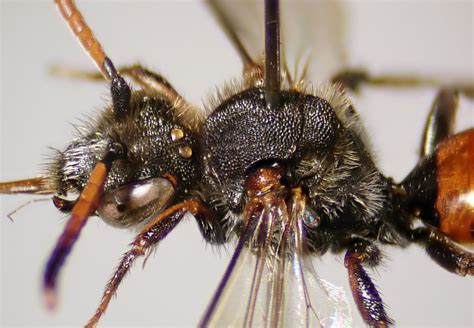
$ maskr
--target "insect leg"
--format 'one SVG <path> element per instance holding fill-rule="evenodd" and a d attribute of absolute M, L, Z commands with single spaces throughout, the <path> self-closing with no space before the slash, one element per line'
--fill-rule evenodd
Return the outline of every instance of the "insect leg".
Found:
<path fill-rule="evenodd" d="M 180 95 L 169 82 L 169 81 L 159 74 L 147 69 L 139 64 L 133 64 L 135 65 L 119 67 L 118 71 L 121 75 L 128 76 L 139 86 L 144 90 L 164 97 L 169 103 L 174 104 L 172 111 L 174 111 L 178 120 L 185 126 L 194 131 L 197 130 L 204 118 L 203 112 L 199 110 Z M 67 68 L 59 67 L 53 67 L 51 71 L 54 74 L 77 79 L 86 79 L 100 81 L 104 79 L 103 75 L 100 73 L 76 70 L 71 70 Z"/>
<path fill-rule="evenodd" d="M 355 92 L 359 92 L 360 88 L 363 84 L 377 85 L 380 86 L 401 87 L 424 86 L 436 86 L 440 84 L 436 80 L 425 77 L 420 77 L 412 75 L 401 75 L 397 76 L 393 75 L 388 75 L 372 76 L 368 71 L 361 69 L 352 69 L 344 69 L 335 74 L 330 80 L 334 83 L 340 83 L 349 89 Z"/>
<path fill-rule="evenodd" d="M 347 88 L 355 92 L 358 92 L 363 84 L 367 84 L 375 86 L 387 87 L 391 87 L 395 88 L 400 87 L 404 88 L 408 87 L 439 86 L 444 84 L 435 78 L 431 78 L 427 76 L 419 76 L 414 74 L 386 75 L 372 75 L 364 69 L 344 69 L 335 74 L 330 80 L 334 83 L 339 83 L 343 85 Z M 474 99 L 474 85 L 472 81 L 462 81 L 458 83 L 449 83 L 445 86 L 451 89 L 456 90 L 471 99 Z"/>
<path fill-rule="evenodd" d="M 459 94 L 457 91 L 450 89 L 441 89 L 438 93 L 432 106 L 430 113 L 426 122 L 423 139 L 421 147 L 421 156 L 426 156 L 432 153 L 438 144 L 453 133 L 454 129 L 455 118 L 459 101 Z"/>
<path fill-rule="evenodd" d="M 53 203 L 55 207 L 59 210 L 64 213 L 68 213 L 72 211 L 73 208 L 77 202 L 77 200 L 68 200 L 56 195 L 53 198 Z"/>
<path fill-rule="evenodd" d="M 194 215 L 201 233 L 204 239 L 208 242 L 212 244 L 223 244 L 226 240 L 226 231 L 224 225 L 217 219 L 216 215 L 207 208 L 203 207 L 203 209 L 195 214 Z"/>
<path fill-rule="evenodd" d="M 253 59 L 244 45 L 238 34 L 238 30 L 236 24 L 228 14 L 228 10 L 223 6 L 226 4 L 221 1 L 215 0 L 207 0 L 206 2 L 210 9 L 216 17 L 220 24 L 223 29 L 238 52 L 242 60 L 244 67 L 244 72 L 253 70 L 254 68 L 258 66 L 254 59 Z"/>
<path fill-rule="evenodd" d="M 107 284 L 100 303 L 94 315 L 87 324 L 86 327 L 94 327 L 98 322 L 104 312 L 105 312 L 112 297 L 115 293 L 123 279 L 137 258 L 146 254 L 154 246 L 168 235 L 184 217 L 186 213 L 190 213 L 197 217 L 201 218 L 208 217 L 209 211 L 203 204 L 195 200 L 186 200 L 181 203 L 175 205 L 168 208 L 147 224 L 144 228 L 131 244 L 131 249 L 124 254 L 119 264 L 112 277 Z"/>
<path fill-rule="evenodd" d="M 203 113 L 191 104 L 177 92 L 171 84 L 162 76 L 145 68 L 138 64 L 124 67 L 119 70 L 122 74 L 130 76 L 134 82 L 140 86 L 144 90 L 152 92 L 163 97 L 173 105 L 172 111 L 176 114 L 176 118 L 185 126 L 194 131 L 199 129 L 200 124 L 197 122 L 202 122 L 204 118 Z"/>
<path fill-rule="evenodd" d="M 421 243 L 425 248 L 428 255 L 439 265 L 448 271 L 463 276 L 470 275 L 474 275 L 474 254 L 462 248 L 450 238 L 442 233 L 434 227 L 426 225 L 426 226 L 409 230 L 409 236 L 411 240 Z"/>
<path fill-rule="evenodd" d="M 169 82 L 169 81 L 159 74 L 148 69 L 138 64 L 133 64 L 135 65 L 118 67 L 118 71 L 121 75 L 128 76 L 138 85 L 145 90 L 149 91 L 153 91 L 161 95 L 163 95 L 171 102 L 172 102 L 179 98 L 182 98 Z M 58 66 L 54 66 L 50 69 L 51 74 L 74 79 L 86 79 L 96 81 L 104 81 L 104 76 L 99 72 L 94 72 L 70 69 L 66 67 Z"/>
<path fill-rule="evenodd" d="M 41 177 L 37 177 L 39 178 L 34 178 L 0 183 L 0 194 L 15 194 L 19 193 L 34 194 L 50 194 L 54 192 L 45 179 Z"/>
<path fill-rule="evenodd" d="M 364 268 L 364 264 L 373 267 L 379 264 L 381 257 L 379 249 L 372 243 L 364 239 L 358 238 L 353 238 L 345 256 L 345 265 L 348 270 L 349 276 L 349 281 L 354 299 L 365 322 L 372 327 L 386 327 L 392 325 L 393 322 L 386 313 L 383 302 L 371 278 Z"/>

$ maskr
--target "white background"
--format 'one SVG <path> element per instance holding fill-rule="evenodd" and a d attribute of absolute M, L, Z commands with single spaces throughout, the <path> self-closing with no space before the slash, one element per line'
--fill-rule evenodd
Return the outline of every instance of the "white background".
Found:
<path fill-rule="evenodd" d="M 108 93 L 106 84 L 69 80 L 48 75 L 48 68 L 56 62 L 75 68 L 95 69 L 66 27 L 51 1 L 3 1 L 1 11 L 2 45 L 1 76 L 1 181 L 31 177 L 40 172 L 51 147 L 62 149 L 74 130 L 70 124 L 87 115 L 94 115 L 103 105 Z M 79 326 L 84 324 L 96 308 L 106 281 L 133 236 L 133 232 L 113 229 L 94 217 L 87 224 L 60 277 L 60 305 L 55 314 L 47 313 L 41 305 L 40 281 L 45 262 L 64 225 L 63 216 L 48 202 L 35 203 L 18 212 L 12 224 L 5 215 L 32 198 L 27 196 L 2 196 L 0 217 L 1 233 L 1 303 L 0 322 L 2 326 Z M 231 77 L 238 76 L 241 68 L 238 56 L 202 3 L 187 1 L 103 2 L 79 2 L 83 13 L 117 66 L 139 61 L 160 72 L 189 100 L 197 103 L 216 86 Z M 423 72 L 451 78 L 473 79 L 473 4 L 469 1 L 438 1 L 384 2 L 361 1 L 349 3 L 350 62 L 381 72 Z M 144 271 L 137 264 L 119 290 L 101 324 L 111 326 L 189 326 L 196 325 L 226 266 L 230 251 L 217 251 L 205 245 L 193 220 L 187 220 L 172 233 L 148 262 Z M 472 278 L 460 278 L 443 270 L 426 257 L 422 249 L 413 246 L 404 250 L 385 248 L 388 258 L 384 266 L 373 274 L 391 315 L 401 327 L 473 327 L 474 283 Z M 395 90 L 364 88 L 361 97 L 354 100 L 365 121 L 381 171 L 400 181 L 416 163 L 421 130 L 435 92 L 432 88 Z M 340 256 L 329 255 L 315 262 L 321 276 L 348 289 L 347 274 Z M 474 125 L 474 104 L 462 98 L 458 125 L 466 128 Z M 358 327 L 363 325 L 353 305 L 354 316 Z"/>

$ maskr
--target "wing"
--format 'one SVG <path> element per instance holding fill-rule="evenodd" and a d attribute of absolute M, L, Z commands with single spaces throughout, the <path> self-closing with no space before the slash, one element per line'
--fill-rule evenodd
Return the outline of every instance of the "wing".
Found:
<path fill-rule="evenodd" d="M 286 70 L 295 81 L 308 76 L 311 81 L 318 82 L 328 81 L 332 74 L 343 68 L 346 61 L 345 38 L 345 16 L 342 4 L 338 1 L 281 1 L 281 35 L 282 61 Z M 227 0 L 208 0 L 209 5 L 236 48 L 243 61 L 245 67 L 250 60 L 254 63 L 261 64 L 264 57 L 264 13 L 263 2 L 252 0 L 231 1 Z"/>
<path fill-rule="evenodd" d="M 349 303 L 342 288 L 337 288 L 319 278 L 313 267 L 310 256 L 304 253 L 304 245 L 303 216 L 307 214 L 303 205 L 291 204 L 292 210 L 289 214 L 285 202 L 265 202 L 262 208 L 250 212 L 244 211 L 244 222 L 248 222 L 247 227 L 241 235 L 234 254 L 223 278 L 204 316 L 201 327 L 284 327 L 288 326 L 309 327 L 351 327 L 352 323 Z"/>

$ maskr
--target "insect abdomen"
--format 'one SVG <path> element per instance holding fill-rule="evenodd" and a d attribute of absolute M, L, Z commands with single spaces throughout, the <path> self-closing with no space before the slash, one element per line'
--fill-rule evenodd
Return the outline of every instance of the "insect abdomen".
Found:
<path fill-rule="evenodd" d="M 440 222 L 440 230 L 447 235 L 459 242 L 466 243 L 470 243 L 474 242 L 474 128 L 454 136 L 441 143 L 436 152 L 437 182 L 438 191 L 435 206 L 439 214 Z"/>
<path fill-rule="evenodd" d="M 446 139 L 438 145 L 434 154 L 423 159 L 402 184 L 407 193 L 406 200 L 408 207 L 412 209 L 414 214 L 421 217 L 426 222 L 437 227 L 445 234 L 460 243 L 474 243 L 474 129 L 470 129 Z"/>

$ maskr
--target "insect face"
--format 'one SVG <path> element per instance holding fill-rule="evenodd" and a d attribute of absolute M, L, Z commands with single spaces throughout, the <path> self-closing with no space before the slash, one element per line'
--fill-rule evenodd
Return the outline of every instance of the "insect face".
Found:
<path fill-rule="evenodd" d="M 52 5 L 38 4 L 19 5 L 7 4 L 2 17 L 9 28 L 4 28 L 5 64 L 2 76 L 4 101 L 2 105 L 3 139 L 3 161 L 2 180 L 34 175 L 47 146 L 63 148 L 70 136 L 70 123 L 85 113 L 104 104 L 96 99 L 109 91 L 101 86 L 81 81 L 70 81 L 47 76 L 48 65 L 59 62 L 74 68 L 90 68 L 89 60 L 82 54 Z M 61 311 L 52 316 L 43 312 L 40 300 L 36 293 L 44 263 L 53 244 L 62 229 L 55 219 L 59 214 L 49 206 L 42 203 L 29 206 L 15 215 L 15 224 L 2 220 L 3 262 L 2 288 L 3 302 L 2 324 L 81 324 L 93 312 L 102 291 L 104 281 L 131 237 L 129 233 L 110 228 L 100 222 L 86 228 L 62 278 Z M 133 63 L 137 58 L 159 70 L 192 100 L 198 101 L 214 85 L 240 72 L 240 63 L 231 46 L 220 48 L 228 43 L 206 11 L 194 4 L 175 5 L 158 4 L 152 8 L 134 8 L 130 4 L 96 5 L 85 3 L 81 7 L 96 32 L 114 55 L 115 61 L 122 63 Z M 127 280 L 102 324 L 194 324 L 202 313 L 228 261 L 206 250 L 195 226 L 189 223 L 180 226 L 160 247 L 154 263 L 149 262 L 145 270 Z M 402 16 L 415 27 L 402 36 L 400 30 L 409 24 L 388 23 L 387 19 L 365 25 L 370 33 L 379 32 L 391 45 L 380 47 L 380 37 L 376 35 L 363 46 L 356 47 L 355 55 L 363 65 L 373 63 L 380 69 L 408 70 L 423 66 L 426 72 L 436 71 L 439 63 L 444 65 L 441 73 L 458 73 L 472 67 L 471 59 L 472 28 L 466 27 L 462 18 L 470 9 L 461 9 L 455 14 L 436 16 L 431 23 L 423 21 L 439 10 L 415 9 L 409 6 Z M 466 292 L 466 281 L 443 271 L 426 258 L 421 249 L 411 248 L 407 250 L 390 250 L 390 260 L 377 278 L 378 285 L 383 286 L 385 299 L 400 325 L 469 325 L 471 302 Z M 414 90 L 391 91 L 366 88 L 361 100 L 354 100 L 368 130 L 383 173 L 401 180 L 416 163 L 416 151 L 424 120 L 434 95 L 434 90 Z M 331 264 L 332 256 L 326 256 L 318 265 L 319 273 L 335 284 L 345 286 L 347 278 L 340 262 Z M 438 41 L 421 49 L 415 47 L 423 37 L 412 35 L 414 30 L 423 29 L 426 36 L 435 35 L 437 39 L 447 40 L 442 49 L 456 49 L 466 46 L 466 50 L 447 51 L 442 58 L 435 59 L 441 52 Z M 436 30 L 437 24 L 448 16 L 457 17 L 451 26 L 459 26 L 453 33 L 460 42 L 452 44 Z M 29 198 L 2 198 L 2 215 L 26 202 Z M 458 122 L 461 128 L 473 126 L 472 109 L 461 106 Z M 365 16 L 366 9 L 353 8 L 360 21 L 372 21 Z M 31 30 L 32 25 L 42 29 L 40 45 Z M 191 31 L 197 43 L 184 50 Z M 176 24 L 176 18 L 186 14 L 186 24 Z M 123 17 L 114 23 L 103 17 Z M 406 299 L 417 298 L 416 309 Z M 127 28 L 116 33 L 126 18 Z M 138 37 L 151 30 L 155 31 L 150 37 Z M 378 10 L 371 18 L 385 17 Z M 61 56 L 52 50 L 61 45 Z M 370 35 L 360 32 L 358 40 Z M 398 25 L 397 31 L 384 28 Z M 35 19 L 42 20 L 37 24 L 31 24 Z M 395 9 L 381 9 L 386 13 Z M 428 314 L 420 319 L 420 313 Z"/>
<path fill-rule="evenodd" d="M 131 111 L 121 116 L 111 107 L 106 110 L 97 121 L 88 126 L 78 128 L 82 130 L 79 136 L 68 145 L 64 151 L 59 151 L 55 157 L 51 170 L 51 182 L 57 192 L 56 199 L 70 206 L 64 198 L 70 193 L 79 193 L 85 186 L 96 161 L 103 157 L 111 143 L 122 150 L 123 156 L 112 165 L 105 187 L 105 193 L 98 210 L 102 218 L 113 225 L 121 227 L 129 227 L 140 222 L 168 204 L 172 197 L 184 192 L 197 183 L 199 166 L 197 160 L 199 148 L 191 126 L 186 128 L 180 120 L 177 113 L 187 110 L 178 103 L 173 103 L 164 97 L 154 99 L 146 96 L 141 92 L 131 92 Z"/>

